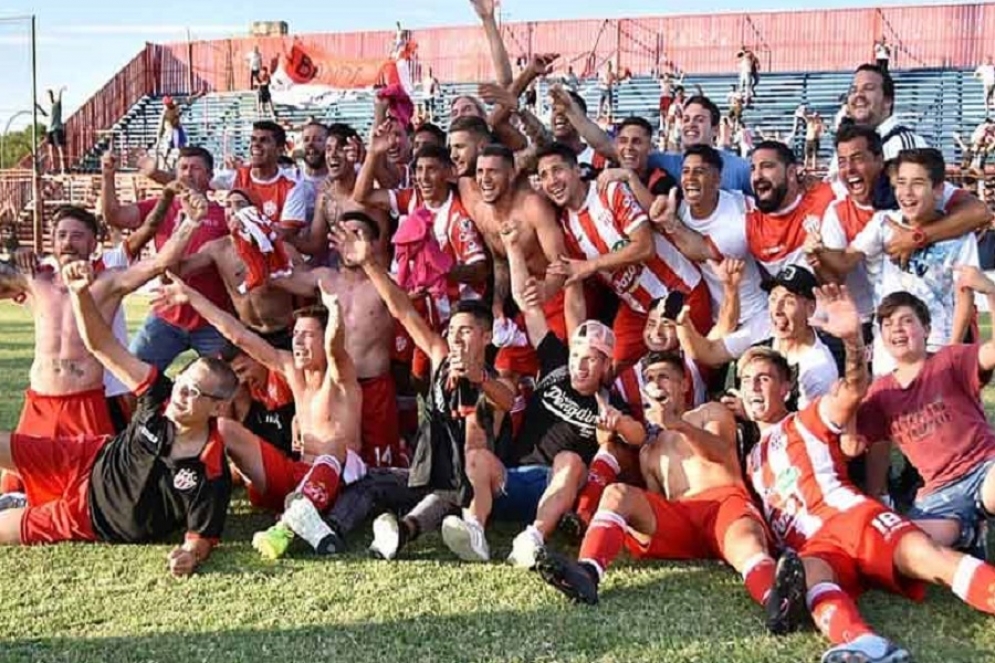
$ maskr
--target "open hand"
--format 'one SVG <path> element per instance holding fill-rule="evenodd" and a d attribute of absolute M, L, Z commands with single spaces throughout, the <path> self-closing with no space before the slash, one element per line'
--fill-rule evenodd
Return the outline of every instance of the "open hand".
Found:
<path fill-rule="evenodd" d="M 817 307 L 816 314 L 809 320 L 811 326 L 838 338 L 854 340 L 862 338 L 861 319 L 856 305 L 846 286 L 831 284 L 815 289 Z"/>

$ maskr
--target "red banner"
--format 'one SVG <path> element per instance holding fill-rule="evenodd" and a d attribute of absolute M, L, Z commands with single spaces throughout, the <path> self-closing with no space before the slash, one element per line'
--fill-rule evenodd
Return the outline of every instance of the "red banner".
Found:
<path fill-rule="evenodd" d="M 355 59 L 336 57 L 329 54 L 316 46 L 306 44 L 300 40 L 295 40 L 290 50 L 283 57 L 282 67 L 288 78 L 297 84 L 323 85 L 339 89 L 368 87 L 377 83 L 385 63 L 385 59 Z"/>

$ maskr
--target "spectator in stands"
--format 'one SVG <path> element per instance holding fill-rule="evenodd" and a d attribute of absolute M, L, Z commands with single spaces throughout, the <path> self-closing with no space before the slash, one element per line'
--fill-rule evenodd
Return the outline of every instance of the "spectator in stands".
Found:
<path fill-rule="evenodd" d="M 987 116 L 993 107 L 993 101 L 995 101 L 995 65 L 991 56 L 985 57 L 985 62 L 977 67 L 973 75 L 975 78 L 980 79 L 983 86 L 983 96 L 985 112 Z"/>
<path fill-rule="evenodd" d="M 173 151 L 182 149 L 188 145 L 186 132 L 182 125 L 182 115 L 184 107 L 188 107 L 205 94 L 207 89 L 203 89 L 185 98 L 168 96 L 163 97 L 163 109 L 157 131 L 158 138 L 155 153 L 157 168 L 161 155 L 164 169 L 171 169 L 175 163 L 171 164 L 169 158 Z M 166 141 L 164 149 L 162 145 L 165 137 Z"/>
<path fill-rule="evenodd" d="M 268 67 L 263 66 L 260 71 L 257 83 L 257 102 L 256 107 L 257 115 L 260 116 L 268 107 L 270 118 L 274 121 L 278 118 L 274 107 L 270 88 L 271 82 L 271 76 Z"/>
<path fill-rule="evenodd" d="M 260 77 L 262 66 L 262 56 L 257 44 L 246 57 L 249 64 L 250 75 L 249 88 L 253 90 L 260 81 Z"/>
<path fill-rule="evenodd" d="M 732 84 L 726 98 L 729 108 L 728 113 L 728 117 L 733 123 L 733 127 L 738 127 L 742 120 L 742 116 L 744 105 L 744 101 L 742 93 Z"/>
<path fill-rule="evenodd" d="M 884 72 L 888 74 L 891 52 L 890 46 L 886 42 L 886 38 L 883 34 L 880 40 L 875 42 L 874 47 L 875 64 Z"/>
<path fill-rule="evenodd" d="M 36 104 L 38 111 L 44 116 L 49 117 L 49 124 L 46 136 L 48 162 L 51 170 L 55 170 L 57 163 L 60 174 L 66 172 L 65 148 L 67 141 L 62 116 L 62 96 L 67 87 L 63 86 L 56 93 L 53 89 L 48 89 L 49 105 L 49 111 L 47 112 Z M 54 158 L 58 155 L 58 161 Z"/>
<path fill-rule="evenodd" d="M 659 120 L 659 130 L 662 135 L 666 135 L 669 130 L 669 112 L 675 98 L 675 89 L 683 83 L 685 74 L 681 74 L 680 78 L 675 81 L 673 75 L 669 72 L 664 72 L 660 75 Z"/>
<path fill-rule="evenodd" d="M 573 92 L 577 92 L 579 85 L 579 81 L 572 65 L 568 65 L 567 71 L 562 77 L 561 82 L 565 88 Z"/>
<path fill-rule="evenodd" d="M 755 91 L 759 81 L 759 60 L 753 51 L 744 44 L 736 56 L 738 65 L 739 79 L 739 89 L 742 94 L 747 107 L 751 107 L 755 96 Z"/>
<path fill-rule="evenodd" d="M 805 117 L 806 130 L 805 139 L 804 167 L 811 172 L 815 172 L 818 168 L 818 156 L 821 137 L 824 130 L 824 124 L 819 112 L 814 112 Z"/>
<path fill-rule="evenodd" d="M 424 78 L 422 82 L 422 90 L 425 100 L 425 107 L 428 117 L 428 121 L 435 121 L 438 110 L 437 106 L 440 99 L 441 88 L 438 79 L 434 76 L 432 68 L 428 67 Z"/>
<path fill-rule="evenodd" d="M 617 81 L 617 77 L 613 70 L 612 61 L 607 61 L 604 68 L 599 72 L 598 79 L 599 98 L 598 111 L 599 116 L 605 115 L 611 117 L 613 112 L 614 100 L 614 92 Z"/>

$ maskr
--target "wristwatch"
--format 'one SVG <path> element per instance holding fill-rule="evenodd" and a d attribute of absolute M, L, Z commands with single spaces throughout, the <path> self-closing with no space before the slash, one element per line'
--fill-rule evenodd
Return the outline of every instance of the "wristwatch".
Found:
<path fill-rule="evenodd" d="M 924 248 L 928 244 L 927 237 L 924 231 L 919 228 L 913 229 L 912 237 L 915 244 L 918 249 Z"/>

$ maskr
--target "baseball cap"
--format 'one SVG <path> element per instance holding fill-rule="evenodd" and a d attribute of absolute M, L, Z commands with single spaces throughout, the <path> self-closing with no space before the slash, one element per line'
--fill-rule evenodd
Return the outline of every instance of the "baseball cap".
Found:
<path fill-rule="evenodd" d="M 593 320 L 588 320 L 579 326 L 574 332 L 570 340 L 571 345 L 578 344 L 585 344 L 603 353 L 609 358 L 613 358 L 616 340 L 614 332 L 608 327 L 599 321 Z"/>
<path fill-rule="evenodd" d="M 795 265 L 789 265 L 783 269 L 774 277 L 765 281 L 762 286 L 766 292 L 771 292 L 776 286 L 781 286 L 794 294 L 815 301 L 814 291 L 818 286 L 815 276 L 808 269 Z"/>

